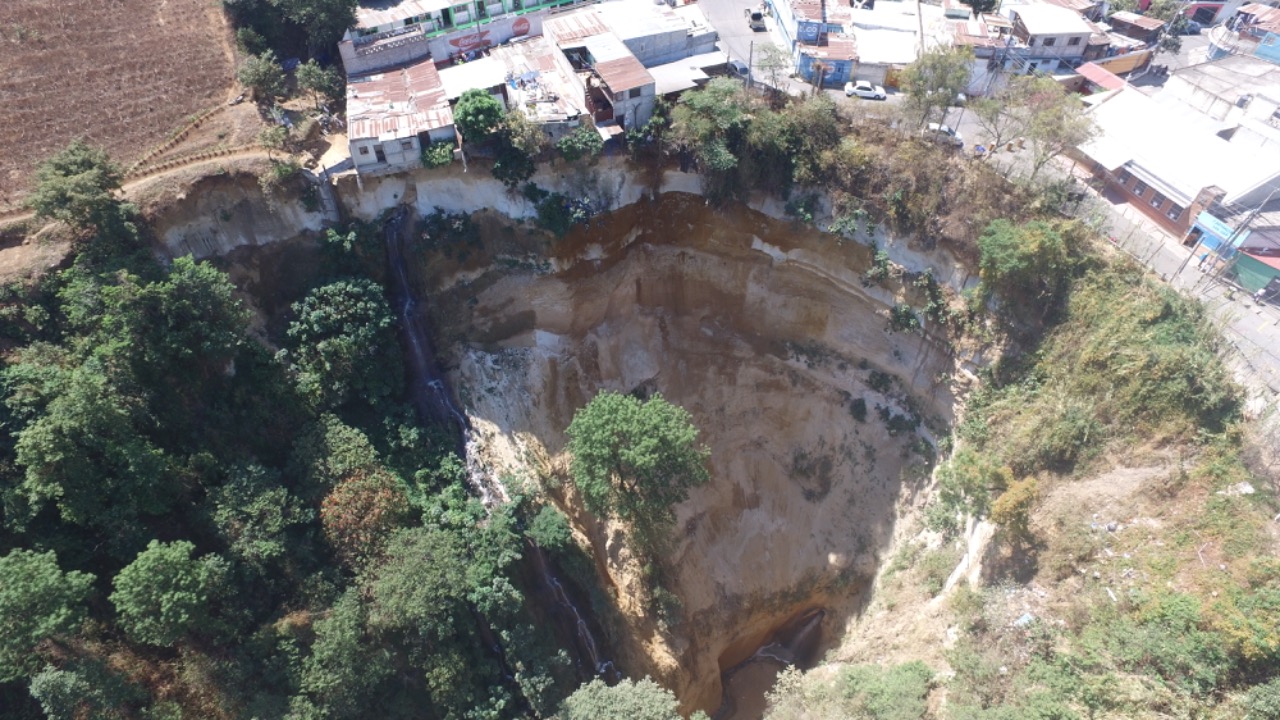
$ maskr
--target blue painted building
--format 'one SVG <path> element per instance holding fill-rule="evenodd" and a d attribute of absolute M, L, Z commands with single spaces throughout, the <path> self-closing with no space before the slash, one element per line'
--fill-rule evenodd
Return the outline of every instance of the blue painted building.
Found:
<path fill-rule="evenodd" d="M 775 20 L 778 28 L 786 39 L 796 65 L 797 73 L 809 82 L 817 84 L 820 75 L 823 87 L 840 86 L 853 78 L 858 60 L 849 5 L 836 0 L 770 0 L 769 9 Z"/>
<path fill-rule="evenodd" d="M 1234 237 L 1235 229 L 1206 210 L 1197 215 L 1188 233 L 1188 239 L 1192 241 L 1198 239 L 1203 249 L 1213 253 L 1224 259 L 1228 259 L 1235 255 L 1237 250 L 1249 236 L 1251 231 L 1246 229 Z"/>

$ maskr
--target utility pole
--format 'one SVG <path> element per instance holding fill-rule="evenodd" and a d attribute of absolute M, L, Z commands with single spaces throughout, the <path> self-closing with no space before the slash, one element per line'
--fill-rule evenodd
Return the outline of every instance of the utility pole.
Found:
<path fill-rule="evenodd" d="M 750 89 L 752 85 L 751 78 L 754 65 L 754 40 L 751 40 L 749 47 L 749 53 L 747 67 L 747 72 L 745 80 L 745 88 Z"/>
<path fill-rule="evenodd" d="M 1271 192 L 1264 201 L 1249 212 L 1244 219 L 1218 247 L 1216 253 L 1221 258 L 1223 245 L 1230 247 L 1234 244 L 1236 238 L 1240 236 L 1261 211 L 1280 190 L 1276 189 Z M 1204 233 L 1202 232 L 1193 246 L 1190 254 L 1181 264 L 1170 279 L 1171 283 L 1177 278 L 1203 244 Z"/>

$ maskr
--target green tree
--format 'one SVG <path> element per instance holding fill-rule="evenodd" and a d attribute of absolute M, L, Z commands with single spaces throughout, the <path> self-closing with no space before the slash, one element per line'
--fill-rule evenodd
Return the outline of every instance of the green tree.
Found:
<path fill-rule="evenodd" d="M 603 150 L 604 141 L 594 127 L 583 124 L 557 141 L 556 147 L 565 161 L 571 163 L 585 159 L 591 161 L 598 157 Z"/>
<path fill-rule="evenodd" d="M 308 522 L 315 516 L 312 510 L 303 507 L 280 483 L 278 475 L 258 464 L 233 468 L 231 480 L 211 493 L 213 507 L 212 518 L 220 533 L 226 541 L 232 556 L 254 567 L 262 569 L 283 557 L 288 549 L 287 531 L 294 526 Z"/>
<path fill-rule="evenodd" d="M 969 84 L 973 61 L 972 50 L 964 46 L 935 49 L 923 54 L 902 72 L 901 87 L 906 95 L 904 106 L 907 112 L 918 118 L 918 126 L 922 126 L 931 121 L 941 122 L 947 108 L 952 105 L 959 94 L 964 92 Z"/>
<path fill-rule="evenodd" d="M 673 505 L 686 499 L 689 488 L 703 484 L 709 479 L 705 465 L 709 452 L 697 443 L 697 429 L 686 411 L 656 395 L 643 402 L 629 395 L 603 391 L 576 413 L 567 431 L 572 459 L 572 479 L 582 494 L 587 508 L 601 518 L 614 514 L 634 524 L 644 545 L 651 545 L 658 540 L 657 533 L 674 521 Z"/>
<path fill-rule="evenodd" d="M 1051 225 L 1043 221 L 1031 221 L 1019 227 L 1006 219 L 998 219 L 991 222 L 978 239 L 982 282 L 985 287 L 1013 295 L 1039 298 L 1058 285 L 1063 276 L 1069 272 L 1070 254 L 1065 238 Z"/>
<path fill-rule="evenodd" d="M 356 24 L 356 10 L 358 6 L 358 0 L 270 0 L 271 3 L 282 11 L 288 19 L 302 27 L 308 35 L 308 48 L 313 55 L 324 49 L 333 47 L 342 37 L 346 30 Z"/>
<path fill-rule="evenodd" d="M 456 104 L 454 110 L 455 123 L 465 139 L 470 142 L 477 143 L 485 141 L 501 128 L 504 116 L 501 103 L 485 89 L 470 89 L 463 93 Z"/>
<path fill-rule="evenodd" d="M 1188 20 L 1186 13 L 1187 6 L 1177 0 L 1153 0 L 1143 15 L 1164 21 L 1165 25 L 1160 31 L 1154 50 L 1154 55 L 1165 53 L 1170 54 L 1176 54 L 1181 51 L 1182 39 Z"/>
<path fill-rule="evenodd" d="M 683 94 L 672 112 L 672 125 L 668 140 L 679 146 L 684 146 L 694 151 L 707 170 L 724 172 L 734 168 L 738 161 L 734 148 L 750 122 L 753 103 L 743 90 L 741 83 L 728 78 L 715 78 L 699 91 Z"/>
<path fill-rule="evenodd" d="M 1018 93 L 1023 105 L 1020 111 L 1026 115 L 1024 131 L 1028 140 L 1032 143 L 1032 180 L 1046 164 L 1068 150 L 1089 140 L 1095 132 L 1092 118 L 1084 114 L 1084 108 L 1077 95 L 1068 91 L 1051 77 L 1034 77 L 1027 80 Z"/>
<path fill-rule="evenodd" d="M 14 459 L 24 472 L 19 491 L 35 510 L 48 502 L 55 504 L 63 522 L 97 529 L 113 553 L 124 554 L 136 549 L 142 540 L 142 517 L 159 515 L 167 510 L 176 490 L 169 473 L 169 462 L 164 452 L 139 431 L 146 408 L 134 399 L 123 395 L 106 380 L 101 365 L 94 363 L 72 370 L 58 386 L 41 415 L 18 432 Z"/>
<path fill-rule="evenodd" d="M 273 152 L 285 152 L 286 148 L 290 142 L 290 132 L 285 126 L 279 125 L 274 125 L 265 128 L 258 134 L 257 139 L 258 143 L 268 150 L 268 159 L 274 160 Z"/>
<path fill-rule="evenodd" d="M 54 552 L 39 553 L 17 548 L 0 559 L 0 683 L 21 679 L 37 671 L 41 664 L 37 647 L 45 640 L 75 631 L 85 618 L 87 602 L 95 577 L 78 571 L 62 572 Z"/>
<path fill-rule="evenodd" d="M 783 87 L 783 83 L 794 68 L 794 64 L 790 53 L 783 48 L 773 43 L 766 43 L 757 48 L 758 58 L 755 62 L 755 67 L 761 71 L 771 89 L 776 91 Z"/>
<path fill-rule="evenodd" d="M 676 699 L 672 693 L 647 677 L 639 681 L 625 679 L 617 685 L 610 687 L 598 678 L 580 687 L 564 701 L 560 714 L 561 720 L 681 720 Z"/>
<path fill-rule="evenodd" d="M 237 73 L 237 77 L 240 83 L 251 90 L 258 101 L 267 102 L 285 94 L 286 86 L 284 71 L 274 51 L 268 49 L 260 55 L 249 57 Z"/>
<path fill-rule="evenodd" d="M 1000 5 L 999 0 L 967 0 L 966 4 L 970 7 L 975 17 L 980 14 L 990 13 L 996 11 Z"/>
<path fill-rule="evenodd" d="M 377 705 L 376 688 L 393 673 L 390 655 L 369 638 L 365 630 L 365 609 L 360 602 L 358 591 L 353 589 L 344 594 L 323 619 L 315 623 L 315 639 L 303 664 L 299 680 L 299 693 L 292 698 L 290 705 L 290 717 L 305 720 L 354 719 L 368 716 L 370 705 Z"/>
<path fill-rule="evenodd" d="M 321 109 L 321 96 L 330 101 L 335 101 L 341 98 L 344 92 L 344 84 L 342 75 L 338 69 L 333 67 L 324 68 L 313 59 L 297 67 L 295 75 L 299 88 L 312 94 L 316 109 Z"/>
<path fill-rule="evenodd" d="M 524 112 L 516 109 L 507 112 L 503 119 L 502 132 L 505 138 L 511 145 L 522 153 L 532 158 L 537 156 L 547 147 L 547 137 L 540 125 L 530 120 Z"/>
<path fill-rule="evenodd" d="M 127 717 L 122 710 L 129 702 L 137 702 L 142 694 L 99 661 L 76 661 L 63 668 L 47 666 L 31 679 L 30 693 L 40 704 L 48 720 L 78 720 L 83 717 L 98 720 L 110 720 Z"/>
<path fill-rule="evenodd" d="M 460 613 L 465 617 L 467 600 L 469 593 L 467 547 L 457 535 L 446 530 L 431 528 L 413 528 L 396 532 L 388 545 L 386 562 L 378 568 L 369 587 L 371 598 L 369 621 L 372 628 L 412 633 L 437 642 L 448 638 L 455 633 L 454 616 Z"/>
<path fill-rule="evenodd" d="M 449 166 L 454 160 L 455 143 L 449 140 L 433 142 L 422 148 L 419 160 L 426 169 Z"/>
<path fill-rule="evenodd" d="M 135 560 L 119 572 L 114 581 L 115 589 L 110 598 L 119 616 L 119 623 L 133 639 L 150 645 L 172 646 L 193 631 L 208 628 L 211 620 L 211 605 L 226 579 L 228 569 L 224 560 L 215 554 L 193 559 L 194 545 L 186 541 L 163 543 L 153 540 Z"/>
<path fill-rule="evenodd" d="M 114 194 L 121 188 L 122 175 L 119 168 L 112 163 L 105 151 L 89 146 L 83 139 L 78 139 L 41 165 L 36 172 L 36 186 L 27 202 L 39 217 L 59 220 L 81 229 L 93 228 L 101 230 L 110 222 L 120 216 L 120 202 Z"/>
<path fill-rule="evenodd" d="M 338 281 L 315 289 L 292 308 L 296 318 L 286 332 L 292 348 L 290 355 L 296 368 L 300 390 L 321 407 L 335 407 L 356 399 L 376 404 L 397 393 L 403 382 L 403 371 L 393 331 L 395 320 L 379 286 L 369 279 Z"/>

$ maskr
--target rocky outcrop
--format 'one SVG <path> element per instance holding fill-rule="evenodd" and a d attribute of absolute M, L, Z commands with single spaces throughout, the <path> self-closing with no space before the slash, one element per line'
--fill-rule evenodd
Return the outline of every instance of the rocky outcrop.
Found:
<path fill-rule="evenodd" d="M 912 417 L 949 423 L 954 399 L 943 382 L 955 360 L 920 334 L 888 331 L 889 291 L 861 282 L 871 254 L 867 248 L 742 207 L 714 210 L 696 195 L 668 193 L 603 216 L 554 246 L 550 266 L 481 265 L 436 277 L 437 324 L 457 367 L 453 378 L 482 443 L 485 458 L 497 472 L 530 472 L 530 458 L 557 456 L 572 414 L 601 389 L 660 393 L 691 411 L 711 451 L 712 481 L 679 507 L 671 586 L 682 602 L 682 621 L 667 630 L 658 627 L 635 599 L 646 595 L 619 528 L 575 515 L 591 543 L 627 627 L 620 650 L 625 669 L 660 676 L 690 708 L 715 709 L 721 699 L 721 672 L 748 658 L 781 626 L 810 607 L 827 607 L 830 628 L 856 609 L 885 552 L 899 507 L 928 481 L 929 428 L 910 429 Z"/>

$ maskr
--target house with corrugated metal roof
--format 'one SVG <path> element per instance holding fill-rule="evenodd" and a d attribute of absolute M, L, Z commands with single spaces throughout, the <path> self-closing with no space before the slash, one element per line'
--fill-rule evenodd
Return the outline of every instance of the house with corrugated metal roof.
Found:
<path fill-rule="evenodd" d="M 543 30 L 546 38 L 564 53 L 583 85 L 585 102 L 596 126 L 606 138 L 618 135 L 630 128 L 643 126 L 652 115 L 656 99 L 655 80 L 622 40 L 616 36 L 597 12 L 589 9 L 546 19 Z"/>
<path fill-rule="evenodd" d="M 398 69 L 348 78 L 347 90 L 348 145 L 356 172 L 362 174 L 396 172 L 420 166 L 421 150 L 434 142 L 457 140 L 452 112 L 443 83 L 433 61 L 426 59 Z"/>

